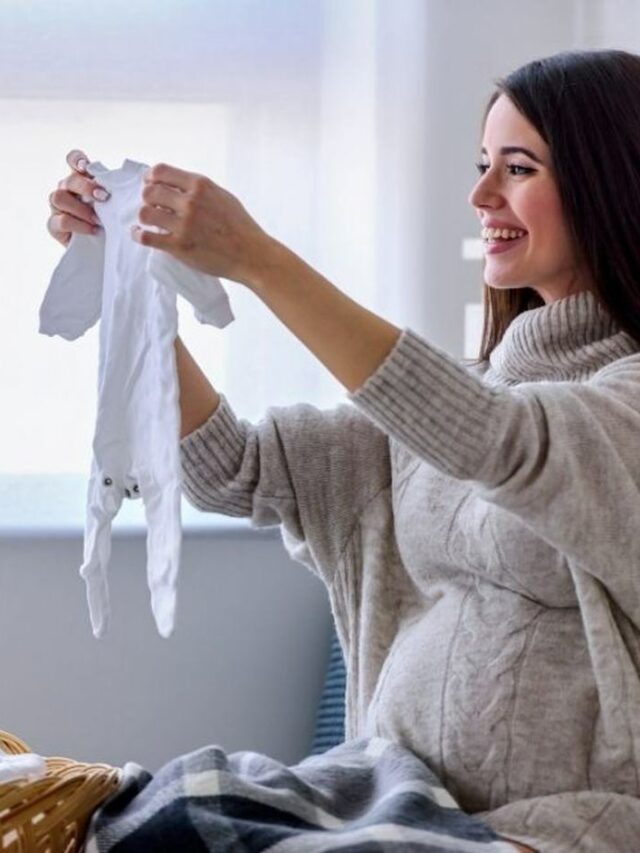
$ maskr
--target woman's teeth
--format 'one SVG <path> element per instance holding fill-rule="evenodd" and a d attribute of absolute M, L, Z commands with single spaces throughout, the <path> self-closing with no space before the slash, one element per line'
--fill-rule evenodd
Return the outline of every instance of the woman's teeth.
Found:
<path fill-rule="evenodd" d="M 483 227 L 482 230 L 482 239 L 486 241 L 489 240 L 497 240 L 504 239 L 502 240 L 515 239 L 525 235 L 527 232 L 518 229 L 514 230 Z"/>

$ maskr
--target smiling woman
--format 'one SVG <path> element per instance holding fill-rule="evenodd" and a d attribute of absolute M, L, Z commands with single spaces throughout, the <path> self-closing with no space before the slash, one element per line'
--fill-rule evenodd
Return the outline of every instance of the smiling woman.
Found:
<path fill-rule="evenodd" d="M 201 511 L 248 517 L 255 527 L 280 525 L 287 551 L 326 584 L 347 666 L 345 742 L 317 763 L 287 768 L 302 783 L 311 768 L 324 791 L 356 790 L 337 768 L 362 766 L 360 751 L 374 761 L 400 745 L 443 781 L 435 800 L 448 806 L 446 816 L 421 802 L 419 816 L 435 815 L 433 824 L 412 823 L 412 831 L 440 834 L 462 851 L 469 831 L 487 851 L 512 847 L 542 851 L 633 849 L 640 834 L 640 680 L 640 583 L 628 566 L 640 565 L 640 342 L 635 314 L 623 326 L 606 306 L 633 308 L 638 299 L 639 241 L 585 244 L 594 224 L 572 206 L 583 190 L 570 180 L 589 174 L 603 150 L 591 139 L 577 155 L 583 171 L 562 172 L 572 134 L 564 128 L 565 115 L 585 130 L 633 112 L 628 101 L 640 97 L 640 56 L 611 51 L 557 55 L 517 70 L 492 100 L 483 129 L 481 175 L 469 198 L 498 251 L 487 252 L 484 288 L 513 311 L 510 324 L 485 361 L 469 368 L 408 327 L 398 328 L 346 296 L 292 250 L 263 231 L 237 198 L 208 179 L 163 163 L 151 169 L 143 223 L 167 226 L 168 234 L 135 233 L 142 245 L 154 245 L 213 275 L 229 275 L 263 303 L 345 386 L 350 403 L 327 411 L 305 403 L 270 407 L 257 424 L 238 417 L 226 397 L 181 373 L 181 398 L 200 397 L 203 416 L 181 440 L 184 494 Z M 633 118 L 620 124 L 606 158 L 615 181 L 590 185 L 598 200 L 614 190 L 622 212 L 639 205 L 640 137 Z M 406 841 L 406 815 L 396 815 L 384 830 L 386 841 Z M 343 822 L 338 831 L 356 843 L 360 829 Z M 628 147 L 635 151 L 635 169 L 626 185 Z M 111 810 L 104 818 L 105 833 L 122 819 Z M 605 219 L 604 235 L 622 219 L 618 212 Z M 373 804 L 356 801 L 357 815 L 374 813 Z M 425 835 L 419 834 L 416 849 L 431 849 Z M 621 271 L 603 264 L 610 250 Z M 605 96 L 606 83 L 612 83 L 618 100 Z M 528 310 L 512 296 L 536 300 Z M 379 790 L 389 781 L 381 766 Z M 248 804 L 242 813 L 260 822 Z M 370 841 L 382 829 L 367 826 Z M 224 753 L 214 761 L 233 767 Z"/>
<path fill-rule="evenodd" d="M 552 165 L 549 147 L 507 96 L 503 94 L 492 105 L 485 122 L 485 143 L 481 152 L 488 156 L 491 151 L 493 165 L 477 164 L 481 177 L 468 198 L 477 210 L 485 233 L 489 230 L 486 241 L 485 285 L 494 289 L 527 287 L 534 291 L 547 303 L 593 285 L 587 270 L 578 268 Z M 500 144 L 506 139 L 521 139 L 529 142 L 529 146 Z M 501 256 L 494 264 L 490 259 L 497 255 Z M 529 161 L 537 164 L 536 169 L 528 165 Z"/>
<path fill-rule="evenodd" d="M 476 164 L 481 176 L 468 198 L 484 227 L 526 230 L 524 237 L 504 246 L 487 243 L 484 282 L 485 318 L 479 362 L 487 359 L 517 314 L 584 289 L 592 290 L 625 331 L 640 341 L 640 296 L 637 271 L 640 266 L 640 248 L 636 224 L 640 219 L 640 179 L 636 165 L 640 156 L 640 114 L 636 107 L 640 93 L 640 57 L 621 50 L 565 52 L 529 63 L 496 82 L 496 90 L 487 103 L 483 120 L 482 161 Z"/>
<path fill-rule="evenodd" d="M 228 395 L 216 392 L 187 349 L 178 344 L 178 375 L 185 422 L 179 445 L 183 494 L 195 511 L 244 520 L 246 529 L 279 528 L 286 552 L 326 590 L 346 664 L 345 739 L 336 752 L 290 760 L 208 746 L 174 759 L 153 775 L 127 768 L 119 797 L 95 817 L 89 846 L 107 852 L 229 846 L 332 849 L 409 846 L 413 849 L 592 851 L 635 850 L 640 833 L 640 555 L 640 343 L 638 315 L 640 136 L 636 122 L 640 100 L 640 58 L 620 51 L 566 53 L 528 64 L 500 82 L 481 126 L 481 172 L 469 199 L 486 231 L 485 278 L 488 324 L 481 363 L 468 367 L 412 326 L 380 316 L 364 304 L 376 289 L 421 294 L 461 291 L 458 275 L 425 275 L 413 264 L 426 244 L 413 203 L 431 209 L 411 167 L 404 185 L 383 156 L 393 147 L 399 163 L 409 151 L 435 172 L 412 120 L 427 100 L 428 75 L 407 74 L 416 88 L 393 93 L 406 106 L 404 148 L 375 98 L 395 78 L 387 64 L 395 32 L 376 16 L 381 9 L 439 10 L 458 4 L 373 4 L 365 0 L 344 27 L 342 2 L 305 4 L 328 12 L 303 29 L 307 47 L 329 34 L 342 53 L 314 78 L 292 75 L 287 89 L 268 63 L 251 73 L 252 102 L 237 113 L 226 151 L 233 170 L 220 174 L 169 151 L 143 157 L 155 165 L 138 208 L 141 229 L 124 235 L 136 253 L 164 251 L 209 274 L 229 276 L 229 291 L 248 311 L 224 380 L 233 393 L 247 389 L 256 418 L 242 417 Z M 288 654 L 275 679 L 239 667 L 256 689 L 223 705 L 200 698 L 220 662 L 242 643 L 264 610 L 278 629 L 285 608 L 299 620 L 284 636 L 292 653 L 309 634 L 307 613 L 273 577 L 282 612 L 267 598 L 251 603 L 247 566 L 238 565 L 234 543 L 225 562 L 238 580 L 239 617 L 215 569 L 216 546 L 201 541 L 195 550 L 217 586 L 215 595 L 193 574 L 204 620 L 218 630 L 228 615 L 229 633 L 192 641 L 211 655 L 211 665 L 174 643 L 175 672 L 190 674 L 196 689 L 177 687 L 178 716 L 165 727 L 172 670 L 159 681 L 143 662 L 149 705 L 138 717 L 141 731 L 166 742 L 166 728 L 185 730 L 192 744 L 256 742 L 256 718 L 278 718 L 268 701 L 274 688 L 302 703 L 310 684 L 292 683 Z M 81 199 L 92 187 L 76 156 L 107 157 L 95 146 L 74 138 L 61 154 L 55 180 L 40 185 L 41 209 L 50 201 L 48 240 L 60 254 L 73 230 L 86 242 L 98 203 Z M 158 74 L 158 58 L 189 57 L 190 43 L 178 26 L 161 45 L 145 30 L 128 52 L 145 66 L 151 94 L 164 96 L 163 79 L 184 99 L 208 93 L 206 74 Z M 207 36 L 220 31 L 214 16 L 191 20 L 195 65 L 218 60 Z M 298 369 L 304 355 L 342 386 L 339 404 L 323 407 L 313 374 Z M 337 274 L 341 257 L 346 294 L 306 260 L 317 241 Z M 251 719 L 247 731 L 228 731 L 209 715 L 217 707 L 231 708 L 226 719 Z M 53 432 L 48 407 L 39 405 L 29 445 Z M 178 19 L 177 5 L 155 4 L 144 26 Z M 332 51 L 304 49 L 293 26 L 289 35 L 300 63 Z M 406 312 L 412 324 L 438 323 L 436 296 L 425 312 Z M 416 24 L 410 42 L 425 57 L 437 53 Z M 184 724 L 191 695 L 204 723 L 199 732 Z M 414 239 L 401 252 L 393 241 L 408 222 Z M 214 130 L 181 130 L 207 147 Z M 134 640 L 123 659 L 121 643 L 109 675 L 138 650 Z M 300 6 L 254 2 L 241 22 L 251 23 L 251 10 Z M 128 702 L 117 737 L 133 722 L 136 705 Z M 246 91 L 235 77 L 229 84 L 237 107 Z M 125 141 L 144 114 L 120 123 Z M 379 252 L 391 259 L 387 277 L 378 273 Z M 193 614 L 185 613 L 183 637 L 196 627 Z M 96 41 L 86 39 L 79 49 L 101 55 Z M 75 154 L 67 177 L 62 154 L 73 147 Z M 95 684 L 82 683 L 82 702 L 90 701 Z M 268 141 L 258 130 L 280 119 Z M 255 643 L 263 650 L 272 638 L 259 631 Z M 384 228 L 394 205 L 404 213 Z M 40 384 L 51 363 L 41 355 Z M 267 572 L 261 549 L 253 567 Z M 217 368 L 217 351 L 200 357 Z"/>

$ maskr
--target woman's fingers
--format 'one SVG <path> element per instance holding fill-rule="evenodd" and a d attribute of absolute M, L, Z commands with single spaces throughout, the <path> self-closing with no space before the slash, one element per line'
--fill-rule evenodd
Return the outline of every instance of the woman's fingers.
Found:
<path fill-rule="evenodd" d="M 65 213 L 54 213 L 47 221 L 47 229 L 52 236 L 64 245 L 69 242 L 72 233 L 92 234 L 96 233 L 97 226 L 71 216 Z"/>
<path fill-rule="evenodd" d="M 102 187 L 98 183 L 95 179 L 90 176 L 84 176 L 78 172 L 73 172 L 58 183 L 58 189 L 74 193 L 80 197 L 84 203 L 92 203 L 95 201 L 106 201 L 110 194 Z"/>
<path fill-rule="evenodd" d="M 66 159 L 69 166 L 75 170 L 81 172 L 86 172 L 86 169 L 89 163 L 89 159 L 85 153 L 78 149 L 74 149 L 67 154 Z"/>
<path fill-rule="evenodd" d="M 110 195 L 104 188 L 100 186 L 96 179 L 87 172 L 89 157 L 81 149 L 74 149 L 66 154 L 66 161 L 74 171 L 59 183 L 58 187 L 78 194 L 84 204 L 91 204 L 95 201 L 106 201 Z"/>
<path fill-rule="evenodd" d="M 51 214 L 47 222 L 47 229 L 52 236 L 64 245 L 68 244 L 72 233 L 93 234 L 97 233 L 99 222 L 92 205 L 97 201 L 107 201 L 109 194 L 86 170 L 90 160 L 82 150 L 74 149 L 67 154 L 66 161 L 73 171 L 58 183 L 58 188 L 48 195 Z"/>
<path fill-rule="evenodd" d="M 60 188 L 53 191 L 49 196 L 49 203 L 52 210 L 52 214 L 61 213 L 70 215 L 88 223 L 99 224 L 99 220 L 95 213 L 91 204 L 85 203 L 79 199 L 77 195 L 70 191 Z"/>
<path fill-rule="evenodd" d="M 83 202 L 77 195 L 68 190 L 58 188 L 49 195 L 49 202 L 51 214 L 46 223 L 49 233 L 57 240 L 66 246 L 71 238 L 72 233 L 91 234 L 97 233 L 99 229 L 99 221 L 91 205 Z"/>
<path fill-rule="evenodd" d="M 89 162 L 88 156 L 81 150 L 77 149 L 72 149 L 66 156 L 66 160 L 69 166 L 77 173 L 86 177 L 89 182 L 97 186 L 97 183 L 93 180 L 92 176 L 88 174 L 87 169 Z M 91 203 L 92 199 L 92 194 L 94 187 L 90 187 L 84 182 L 80 185 L 86 192 L 79 192 L 80 196 L 83 202 L 87 203 Z M 97 200 L 105 200 L 101 198 Z"/>
<path fill-rule="evenodd" d="M 206 180 L 203 176 L 173 167 L 167 164 L 159 163 L 149 169 L 143 176 L 144 181 L 148 183 L 162 183 L 181 191 L 186 192 L 202 181 Z"/>
<path fill-rule="evenodd" d="M 175 228 L 176 220 L 175 214 L 163 208 L 159 207 L 144 206 L 139 210 L 138 219 L 144 225 L 150 225 L 157 226 L 164 229 L 170 233 Z"/>
<path fill-rule="evenodd" d="M 142 200 L 149 205 L 160 207 L 177 214 L 180 210 L 184 203 L 185 197 L 184 193 L 176 189 L 163 184 L 153 184 L 145 183 L 142 192 Z"/>

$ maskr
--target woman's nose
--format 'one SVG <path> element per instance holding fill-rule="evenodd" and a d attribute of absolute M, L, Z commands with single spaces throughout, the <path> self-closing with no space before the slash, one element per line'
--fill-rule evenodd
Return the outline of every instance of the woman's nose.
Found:
<path fill-rule="evenodd" d="M 492 202 L 495 203 L 498 192 L 492 178 L 486 173 L 477 180 L 468 197 L 468 202 L 473 206 L 477 208 Z"/>

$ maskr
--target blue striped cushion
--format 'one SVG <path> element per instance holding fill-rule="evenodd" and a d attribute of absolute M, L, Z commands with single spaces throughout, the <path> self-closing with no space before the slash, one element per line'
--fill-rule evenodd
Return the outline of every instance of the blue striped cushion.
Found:
<path fill-rule="evenodd" d="M 315 732 L 310 754 L 313 755 L 322 753 L 344 741 L 345 693 L 346 672 L 344 660 L 340 644 L 334 627 L 332 633 L 329 660 L 324 686 L 317 712 Z"/>

